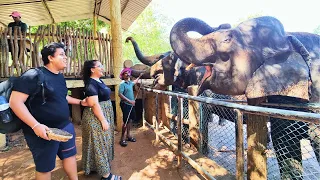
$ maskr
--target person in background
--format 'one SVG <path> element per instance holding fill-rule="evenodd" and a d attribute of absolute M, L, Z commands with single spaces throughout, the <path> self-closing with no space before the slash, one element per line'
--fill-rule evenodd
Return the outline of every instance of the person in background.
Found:
<path fill-rule="evenodd" d="M 121 71 L 120 75 L 120 79 L 124 80 L 120 83 L 119 90 L 119 97 L 121 98 L 120 105 L 121 109 L 123 113 L 123 119 L 122 132 L 121 136 L 120 145 L 123 147 L 127 146 L 127 141 L 134 142 L 136 142 L 136 139 L 130 135 L 130 131 L 132 124 L 132 123 L 136 118 L 136 114 L 134 106 L 135 106 L 135 101 L 133 89 L 134 85 L 138 82 L 142 74 L 136 79 L 133 81 L 130 80 L 131 73 L 131 69 L 129 68 L 125 68 Z M 125 140 L 125 134 L 127 131 L 126 138 Z"/>
<path fill-rule="evenodd" d="M 8 24 L 8 28 L 12 27 L 12 35 L 14 35 L 14 31 L 15 27 L 19 27 L 21 28 L 21 32 L 22 34 L 26 32 L 28 28 L 26 23 L 22 22 L 21 19 L 21 15 L 18 11 L 14 11 L 8 16 L 11 16 L 13 18 L 13 22 L 11 22 Z M 9 52 L 13 53 L 11 43 L 9 38 L 8 41 Z M 20 56 L 20 40 L 18 40 L 18 49 L 19 47 L 18 54 L 18 59 Z M 30 47 L 25 47 L 28 52 L 30 51 Z M 18 37 L 19 36 L 19 32 L 17 32 Z M 28 39 L 26 42 L 30 42 Z M 13 56 L 13 54 L 12 53 L 12 58 Z M 28 46 L 28 44 L 26 45 Z"/>
<path fill-rule="evenodd" d="M 84 64 L 81 74 L 85 85 L 85 95 L 87 98 L 88 106 L 84 110 L 82 118 L 82 163 L 85 174 L 88 175 L 91 171 L 95 171 L 102 176 L 101 180 L 118 180 L 122 179 L 121 176 L 111 174 L 111 162 L 114 157 L 114 114 L 110 96 L 111 91 L 100 78 L 104 75 L 104 69 L 102 64 L 97 60 L 87 60 Z"/>
<path fill-rule="evenodd" d="M 51 171 L 55 168 L 56 158 L 57 155 L 62 160 L 63 168 L 70 180 L 78 180 L 76 156 L 75 133 L 73 124 L 69 121 L 69 109 L 68 104 L 71 104 L 87 106 L 86 100 L 76 99 L 68 96 L 68 90 L 66 86 L 66 82 L 64 76 L 59 72 L 67 67 L 67 58 L 64 51 L 64 45 L 57 43 L 50 43 L 44 47 L 41 51 L 42 58 L 44 66 L 40 68 L 43 74 L 45 80 L 43 90 L 38 92 L 31 101 L 28 97 L 34 94 L 39 87 L 38 80 L 38 76 L 32 68 L 17 79 L 13 87 L 9 102 L 11 110 L 24 122 L 22 128 L 28 146 L 33 156 L 36 171 L 35 176 L 35 180 L 44 180 L 51 179 Z M 51 128 L 59 128 L 72 134 L 74 137 L 66 142 L 60 142 L 49 139 L 46 132 Z M 43 97 L 45 94 L 45 102 Z"/>
<path fill-rule="evenodd" d="M 28 27 L 27 28 L 27 24 L 21 21 L 21 15 L 18 11 L 14 11 L 8 16 L 11 16 L 13 18 L 13 22 L 11 22 L 8 24 L 8 28 L 11 27 L 12 27 L 12 35 L 14 32 L 14 27 L 19 27 L 21 28 L 21 32 L 23 33 L 26 32 Z"/>

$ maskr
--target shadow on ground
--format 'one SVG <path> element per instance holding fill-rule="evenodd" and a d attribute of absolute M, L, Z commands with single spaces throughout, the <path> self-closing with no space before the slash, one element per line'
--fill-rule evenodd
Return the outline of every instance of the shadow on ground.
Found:
<path fill-rule="evenodd" d="M 118 143 L 120 138 L 120 134 L 115 134 L 115 158 L 112 163 L 112 173 L 122 176 L 124 180 L 131 179 L 131 180 L 144 179 L 152 179 L 156 180 L 160 179 L 171 180 L 184 179 L 193 180 L 202 179 L 199 174 L 196 173 L 194 169 L 184 162 L 182 168 L 179 169 L 175 168 L 176 162 L 177 164 L 176 157 L 167 147 L 160 143 L 159 145 L 153 146 L 153 140 L 155 139 L 155 135 L 151 130 L 140 128 L 134 129 L 133 133 L 137 140 L 135 143 L 129 143 L 127 147 L 121 147 Z M 0 153 L 0 180 L 34 179 L 34 172 L 35 168 L 31 154 L 27 147 L 22 137 L 21 139 L 22 133 L 21 132 L 10 135 L 10 138 L 20 139 L 20 143 L 11 143 L 10 150 Z M 95 180 L 100 179 L 100 176 L 94 172 L 87 176 L 82 172 L 81 157 L 82 142 L 80 126 L 76 126 L 76 133 L 77 135 L 76 140 L 78 153 L 77 154 L 78 174 L 80 180 Z M 52 179 L 55 180 L 68 179 L 63 170 L 61 162 L 57 157 L 56 166 L 52 173 Z"/>

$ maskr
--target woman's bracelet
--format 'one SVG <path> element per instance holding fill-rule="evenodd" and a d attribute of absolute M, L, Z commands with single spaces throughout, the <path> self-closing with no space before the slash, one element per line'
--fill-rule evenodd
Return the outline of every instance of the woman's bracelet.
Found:
<path fill-rule="evenodd" d="M 32 130 L 37 126 L 41 124 L 39 122 L 35 124 L 32 128 Z"/>
<path fill-rule="evenodd" d="M 80 100 L 79 105 L 82 106 L 82 100 Z"/>

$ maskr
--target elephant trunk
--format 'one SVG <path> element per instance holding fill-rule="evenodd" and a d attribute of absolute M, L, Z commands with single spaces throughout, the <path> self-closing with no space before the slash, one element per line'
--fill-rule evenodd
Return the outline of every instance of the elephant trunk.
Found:
<path fill-rule="evenodd" d="M 223 24 L 216 28 L 210 26 L 201 20 L 194 18 L 185 18 L 176 23 L 173 27 L 170 33 L 170 43 L 174 52 L 178 55 L 180 59 L 189 64 L 192 63 L 198 65 L 200 65 L 206 61 L 210 57 L 214 55 L 215 51 L 214 44 L 213 44 L 209 34 L 216 31 L 220 29 L 228 29 L 232 27 L 228 24 Z M 186 34 L 191 31 L 194 31 L 200 33 L 198 34 L 204 35 L 200 38 L 191 38 Z"/>
<path fill-rule="evenodd" d="M 130 41 L 131 41 L 132 45 L 133 45 L 136 56 L 140 61 L 142 63 L 146 65 L 151 66 L 156 63 L 156 62 L 160 60 L 160 57 L 164 54 L 160 54 L 151 56 L 144 56 L 139 48 L 139 47 L 135 40 L 131 37 L 127 37 L 126 39 L 126 43 Z"/>
<path fill-rule="evenodd" d="M 136 79 L 140 74 L 144 74 L 139 78 L 144 79 L 151 79 L 150 74 L 150 69 L 146 70 L 132 70 L 131 72 L 131 76 L 135 77 Z"/>

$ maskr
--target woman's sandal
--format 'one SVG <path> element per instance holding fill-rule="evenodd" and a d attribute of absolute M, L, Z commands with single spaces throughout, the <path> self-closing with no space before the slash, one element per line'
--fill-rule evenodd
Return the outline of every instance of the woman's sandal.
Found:
<path fill-rule="evenodd" d="M 126 141 L 125 140 L 121 140 L 119 144 L 123 147 L 126 147 L 128 145 Z"/>
<path fill-rule="evenodd" d="M 133 142 L 136 142 L 136 139 L 133 137 L 129 137 L 128 136 L 127 141 Z"/>
<path fill-rule="evenodd" d="M 117 175 L 114 175 L 110 173 L 108 177 L 107 178 L 101 177 L 101 180 L 122 180 L 122 177 Z"/>

